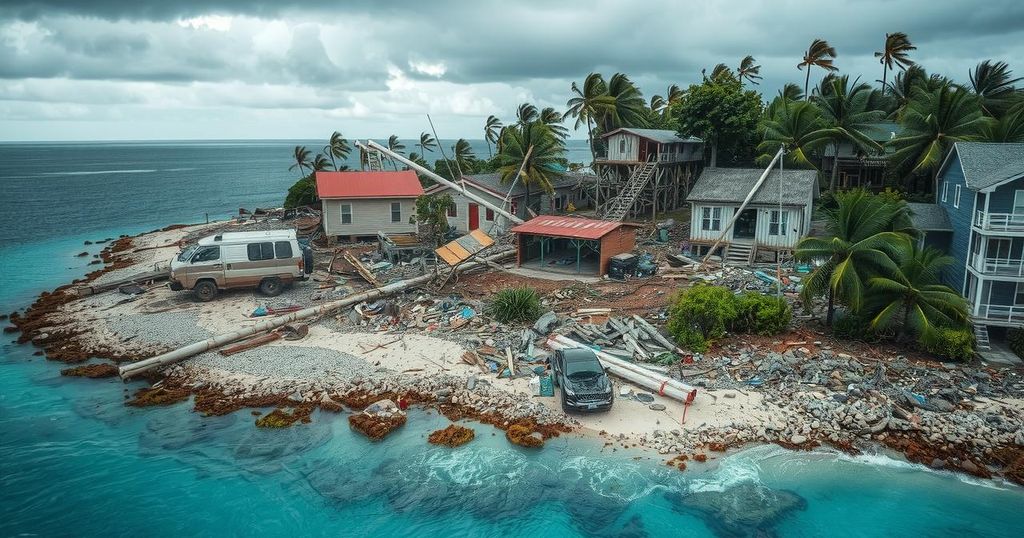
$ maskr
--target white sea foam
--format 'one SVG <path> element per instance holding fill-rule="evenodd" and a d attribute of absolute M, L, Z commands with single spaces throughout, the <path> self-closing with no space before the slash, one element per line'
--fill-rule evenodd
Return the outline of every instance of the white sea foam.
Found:
<path fill-rule="evenodd" d="M 618 461 L 607 460 L 581 455 L 564 458 L 560 461 L 557 471 L 560 475 L 577 480 L 583 480 L 589 487 L 594 492 L 605 497 L 617 499 L 626 502 L 631 502 L 649 495 L 661 487 L 638 470 L 637 466 L 624 464 Z"/>
<path fill-rule="evenodd" d="M 38 175 L 45 176 L 82 176 L 97 175 L 120 174 L 137 174 L 157 172 L 159 170 L 153 169 L 124 169 L 120 170 L 87 171 L 44 172 Z"/>
<path fill-rule="evenodd" d="M 762 468 L 760 462 L 786 454 L 786 450 L 775 445 L 762 445 L 730 455 L 720 461 L 718 467 L 705 476 L 694 480 L 687 486 L 690 493 L 715 491 L 720 492 L 745 483 L 761 483 Z"/>

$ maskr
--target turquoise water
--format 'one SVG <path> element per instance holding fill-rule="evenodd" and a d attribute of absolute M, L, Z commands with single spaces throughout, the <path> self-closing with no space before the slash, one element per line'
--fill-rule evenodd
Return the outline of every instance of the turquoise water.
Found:
<path fill-rule="evenodd" d="M 249 412 L 207 419 L 190 412 L 187 402 L 167 408 L 132 409 L 121 402 L 138 383 L 60 378 L 59 366 L 32 355 L 34 348 L 11 344 L 7 334 L 0 346 L 0 535 L 178 535 L 525 536 L 758 536 L 1018 536 L 1024 525 L 1024 489 L 936 472 L 881 456 L 851 457 L 829 453 L 793 453 L 771 446 L 748 449 L 682 473 L 634 453 L 602 451 L 598 441 L 560 438 L 537 453 L 511 447 L 493 427 L 476 425 L 477 440 L 459 449 L 432 447 L 424 439 L 429 432 L 447 424 L 447 420 L 429 412 L 413 411 L 407 426 L 376 445 L 349 431 L 345 415 L 316 413 L 311 424 L 280 431 L 257 430 Z M 131 174 L 58 189 L 42 180 L 36 186 L 65 202 L 3 222 L 0 269 L 7 278 L 0 288 L 2 311 L 23 307 L 37 293 L 85 273 L 88 258 L 76 258 L 85 241 L 150 229 L 195 213 L 193 205 L 157 199 L 133 199 L 131 203 L 161 209 L 152 220 L 134 224 L 119 216 L 101 218 L 74 200 L 85 194 L 75 189 L 106 189 L 107 196 L 154 187 L 134 184 L 153 174 Z M 32 189 L 10 189 L 7 177 L 0 177 L 5 207 L 34 207 L 24 199 Z M 61 234 L 38 234 L 38 220 L 64 222 Z M 222 200 L 216 210 L 230 213 L 235 200 Z M 145 161 L 132 166 L 156 168 Z"/>

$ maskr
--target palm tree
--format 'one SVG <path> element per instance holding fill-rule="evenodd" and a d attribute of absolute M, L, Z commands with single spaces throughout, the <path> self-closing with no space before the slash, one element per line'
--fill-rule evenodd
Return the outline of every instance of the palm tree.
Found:
<path fill-rule="evenodd" d="M 1023 77 L 1012 78 L 1012 72 L 1006 62 L 985 60 L 977 65 L 973 71 L 968 74 L 974 91 L 982 100 L 983 111 L 989 116 L 998 118 L 1010 105 L 1015 97 L 1019 96 L 1014 84 L 1024 79 Z"/>
<path fill-rule="evenodd" d="M 812 102 L 818 106 L 821 111 L 824 124 L 832 133 L 831 143 L 834 150 L 830 186 L 830 191 L 835 191 L 838 174 L 836 159 L 838 155 L 838 147 L 841 142 L 849 142 L 866 153 L 877 153 L 881 151 L 881 146 L 866 134 L 873 124 L 883 119 L 885 112 L 873 108 L 873 90 L 867 84 L 854 80 L 851 87 L 848 75 L 836 76 L 830 73 L 821 81 L 819 94 L 812 96 Z"/>
<path fill-rule="evenodd" d="M 916 64 L 907 57 L 909 52 L 918 49 L 911 42 L 906 34 L 902 32 L 898 32 L 890 34 L 887 32 L 883 49 L 874 53 L 874 57 L 878 58 L 883 67 L 883 74 L 882 85 L 883 93 L 886 87 L 887 77 L 888 71 L 898 67 L 904 71 Z"/>
<path fill-rule="evenodd" d="M 651 111 L 657 114 L 662 114 L 667 107 L 667 103 L 664 97 L 656 94 L 651 97 L 649 106 Z"/>
<path fill-rule="evenodd" d="M 349 143 L 339 131 L 335 131 L 331 136 L 329 140 L 329 144 L 323 148 L 323 152 L 329 156 L 332 164 L 336 170 L 348 169 L 345 165 L 338 165 L 335 159 L 346 160 L 351 150 Z"/>
<path fill-rule="evenodd" d="M 893 80 L 886 85 L 889 95 L 894 101 L 889 117 L 896 120 L 901 119 L 913 93 L 915 88 L 929 85 L 929 77 L 923 68 L 918 65 L 914 65 L 907 69 L 896 74 Z"/>
<path fill-rule="evenodd" d="M 311 167 L 310 157 L 311 153 L 305 146 L 295 146 L 293 153 L 293 159 L 294 163 L 289 167 L 289 171 L 298 169 L 300 176 L 305 178 L 304 169 Z"/>
<path fill-rule="evenodd" d="M 568 129 L 562 124 L 563 120 L 563 116 L 552 107 L 547 107 L 542 109 L 539 115 L 539 121 L 548 126 L 561 141 L 567 138 L 569 134 Z"/>
<path fill-rule="evenodd" d="M 793 165 L 803 168 L 814 168 L 812 154 L 831 140 L 835 132 L 826 128 L 819 108 L 809 101 L 791 101 L 779 98 L 772 104 L 770 116 L 763 120 L 761 127 L 764 133 L 762 141 L 757 147 L 759 164 L 767 165 L 781 144 L 785 147 L 787 161 Z"/>
<path fill-rule="evenodd" d="M 491 150 L 491 144 L 497 142 L 502 125 L 501 121 L 493 115 L 489 115 L 485 123 L 485 127 L 484 132 L 489 154 L 489 158 L 493 158 L 493 154 Z"/>
<path fill-rule="evenodd" d="M 732 76 L 732 71 L 727 65 L 723 63 L 719 63 L 713 68 L 711 72 L 710 77 L 704 76 L 704 81 L 709 79 L 713 81 L 717 80 L 720 77 L 727 74 Z M 702 75 L 705 73 L 702 69 Z"/>
<path fill-rule="evenodd" d="M 934 337 L 938 329 L 943 327 L 962 328 L 968 324 L 968 305 L 965 299 L 948 286 L 941 284 L 940 275 L 942 269 L 953 264 L 955 260 L 936 249 L 928 247 L 921 249 L 912 241 L 900 242 L 900 248 L 893 252 L 897 271 L 868 279 L 868 298 L 866 303 L 870 305 L 871 328 L 876 330 L 898 328 L 900 340 L 906 340 L 910 334 L 926 341 Z"/>
<path fill-rule="evenodd" d="M 438 148 L 437 141 L 430 134 L 426 132 L 422 132 L 420 138 L 419 144 L 415 144 L 421 149 L 421 154 L 425 155 L 426 152 L 432 152 L 434 148 Z"/>
<path fill-rule="evenodd" d="M 950 83 L 946 83 L 931 91 L 922 86 L 915 87 L 911 98 L 902 116 L 903 131 L 890 144 L 897 150 L 889 157 L 894 168 L 908 174 L 929 172 L 936 168 L 954 142 L 979 140 L 991 120 L 982 114 L 979 97 Z"/>
<path fill-rule="evenodd" d="M 827 325 L 832 325 L 836 300 L 845 303 L 855 312 L 860 309 L 864 295 L 864 283 L 866 279 L 879 274 L 893 274 L 898 270 L 891 258 L 900 245 L 908 241 L 907 231 L 911 231 L 910 213 L 905 202 L 888 197 L 871 194 L 862 189 L 835 193 L 835 208 L 822 208 L 826 233 L 825 237 L 806 237 L 797 244 L 794 257 L 797 261 L 820 263 L 803 282 L 802 299 L 806 305 L 810 305 L 814 297 L 824 295 L 828 297 Z"/>
<path fill-rule="evenodd" d="M 995 122 L 991 122 L 989 126 L 985 129 L 982 139 L 989 142 L 1010 143 L 1024 143 L 1024 99 L 1019 99 L 1017 104 L 1013 106 Z"/>
<path fill-rule="evenodd" d="M 756 64 L 755 57 L 748 55 L 743 58 L 736 72 L 740 81 L 748 81 L 755 85 L 759 85 L 759 82 L 763 77 L 759 74 L 761 66 Z"/>
<path fill-rule="evenodd" d="M 459 138 L 456 142 L 452 149 L 454 159 L 461 173 L 472 172 L 476 158 L 473 152 L 471 144 L 467 140 Z"/>
<path fill-rule="evenodd" d="M 403 155 L 403 151 L 407 147 L 401 143 L 399 137 L 396 135 L 391 135 L 388 140 L 388 147 L 391 151 L 400 155 Z M 398 170 L 397 162 L 394 158 L 390 158 L 392 164 L 396 171 Z"/>
<path fill-rule="evenodd" d="M 679 103 L 685 96 L 685 92 L 677 84 L 672 84 L 667 89 L 665 97 L 666 110 Z"/>
<path fill-rule="evenodd" d="M 828 44 L 828 42 L 822 39 L 815 39 L 805 53 L 802 60 L 798 65 L 798 69 L 807 69 L 805 80 L 804 95 L 806 96 L 809 91 L 809 80 L 811 68 L 815 66 L 822 68 L 829 72 L 834 72 L 838 70 L 833 64 L 833 60 L 836 56 L 835 48 Z"/>
<path fill-rule="evenodd" d="M 599 123 L 605 133 L 619 127 L 643 127 L 647 126 L 646 113 L 647 105 L 640 90 L 625 74 L 617 73 L 608 81 L 607 88 L 608 99 L 607 106 L 603 107 L 603 114 Z"/>
<path fill-rule="evenodd" d="M 549 193 L 553 192 L 552 182 L 565 173 L 558 161 L 564 156 L 564 148 L 558 138 L 549 127 L 539 122 L 531 122 L 522 126 L 518 125 L 507 128 L 503 136 L 502 151 L 495 157 L 502 184 L 508 184 L 515 180 L 518 173 L 522 170 L 520 178 L 526 189 L 524 204 L 529 207 L 531 186 L 538 187 L 542 190 Z"/>
<path fill-rule="evenodd" d="M 523 126 L 536 121 L 541 117 L 537 107 L 529 103 L 521 103 L 517 109 L 517 124 Z"/>
<path fill-rule="evenodd" d="M 575 117 L 574 129 L 578 129 L 584 122 L 587 126 L 588 141 L 593 161 L 596 161 L 596 151 L 594 141 L 594 123 L 600 120 L 612 104 L 612 99 L 608 94 L 608 88 L 600 73 L 590 73 L 584 81 L 582 90 L 574 81 L 571 86 L 571 91 L 574 96 L 568 100 L 566 116 Z"/>
<path fill-rule="evenodd" d="M 314 172 L 327 170 L 333 167 L 331 161 L 323 154 L 318 153 L 310 165 L 311 168 Z"/>

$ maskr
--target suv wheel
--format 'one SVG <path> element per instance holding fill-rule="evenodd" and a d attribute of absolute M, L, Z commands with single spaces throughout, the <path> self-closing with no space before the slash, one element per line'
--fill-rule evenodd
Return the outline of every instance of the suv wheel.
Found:
<path fill-rule="evenodd" d="M 194 296 L 200 301 L 207 302 L 215 298 L 218 292 L 216 284 L 209 280 L 204 280 L 199 282 L 194 286 L 193 291 Z"/>
<path fill-rule="evenodd" d="M 278 295 L 282 292 L 283 288 L 281 280 L 275 277 L 266 278 L 261 281 L 259 285 L 259 290 L 261 294 L 272 297 Z"/>

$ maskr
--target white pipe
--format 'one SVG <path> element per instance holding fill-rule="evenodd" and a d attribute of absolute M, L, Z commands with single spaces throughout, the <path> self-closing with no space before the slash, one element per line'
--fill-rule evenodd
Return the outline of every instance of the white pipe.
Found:
<path fill-rule="evenodd" d="M 688 395 L 696 389 L 679 381 L 622 360 L 602 351 L 595 351 L 602 364 L 607 367 L 610 373 L 639 385 L 652 391 L 682 402 L 686 402 Z M 578 348 L 591 349 L 586 345 L 561 335 L 554 335 L 546 342 L 549 348 L 559 350 Z"/>
<path fill-rule="evenodd" d="M 492 203 L 484 198 L 472 193 L 462 185 L 449 180 L 389 149 L 379 144 L 372 140 L 368 140 L 365 146 L 357 140 L 354 144 L 358 147 L 366 149 L 366 146 L 376 151 L 384 153 L 390 157 L 429 177 L 439 183 L 455 190 L 467 197 L 505 217 L 516 224 L 521 224 L 525 221 L 519 217 Z"/>
<path fill-rule="evenodd" d="M 402 280 L 326 303 L 294 312 L 287 315 L 263 321 L 252 326 L 216 336 L 209 339 L 191 344 L 151 358 L 128 364 L 119 368 L 119 374 L 123 381 L 132 378 L 152 369 L 175 363 L 201 353 L 268 331 L 275 329 L 292 322 L 335 311 L 360 302 L 373 300 L 429 282 L 435 276 L 430 273 L 413 278 Z M 482 265 L 488 261 L 498 260 L 514 252 L 514 249 L 506 249 L 477 262 L 469 262 L 454 269 L 459 273 Z"/>

